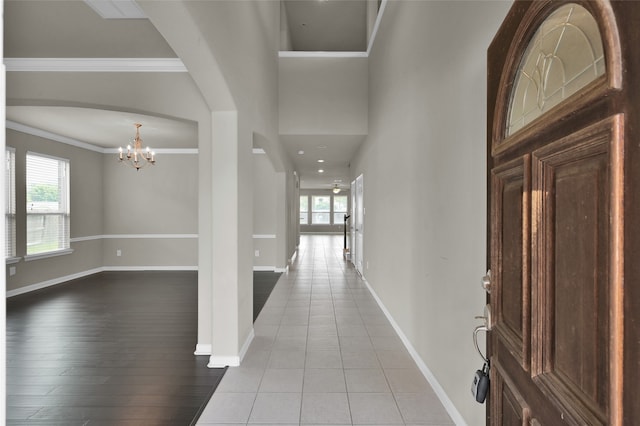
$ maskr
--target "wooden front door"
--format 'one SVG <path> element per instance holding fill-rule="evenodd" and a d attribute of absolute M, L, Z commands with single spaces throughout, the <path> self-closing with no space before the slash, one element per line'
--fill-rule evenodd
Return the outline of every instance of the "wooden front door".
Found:
<path fill-rule="evenodd" d="M 489 295 L 492 323 L 488 343 L 491 366 L 491 386 L 487 416 L 490 425 L 640 425 L 639 297 L 637 288 L 640 220 L 639 165 L 632 162 L 638 155 L 640 115 L 639 79 L 640 69 L 637 50 L 639 40 L 640 2 L 577 2 L 545 1 L 516 1 L 488 51 L 488 109 L 489 249 L 492 280 Z"/>

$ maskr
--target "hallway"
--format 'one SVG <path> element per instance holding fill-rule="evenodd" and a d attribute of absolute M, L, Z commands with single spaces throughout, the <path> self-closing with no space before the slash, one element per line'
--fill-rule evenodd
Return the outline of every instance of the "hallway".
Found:
<path fill-rule="evenodd" d="M 452 421 L 353 266 L 344 260 L 342 254 L 342 235 L 302 235 L 297 257 L 289 272 L 282 275 L 255 323 L 255 337 L 240 367 L 229 368 L 198 421 L 197 425 L 253 424 L 348 425 L 452 425 Z"/>

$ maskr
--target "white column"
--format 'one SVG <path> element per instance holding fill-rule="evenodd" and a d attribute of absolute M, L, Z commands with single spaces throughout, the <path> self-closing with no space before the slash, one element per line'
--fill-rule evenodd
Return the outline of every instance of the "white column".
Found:
<path fill-rule="evenodd" d="M 276 266 L 279 270 L 285 269 L 288 265 L 288 255 L 287 251 L 288 241 L 288 222 L 287 185 L 286 172 L 277 172 L 275 181 L 276 183 Z"/>
<path fill-rule="evenodd" d="M 241 144 L 239 136 L 238 115 L 236 111 L 212 112 L 211 186 L 213 197 L 212 202 L 211 227 L 212 251 L 211 263 L 212 269 L 212 352 L 208 367 L 239 366 L 243 350 L 250 340 L 248 327 L 252 332 L 250 314 L 245 307 L 247 287 L 251 285 L 251 277 L 245 273 L 245 269 L 251 270 L 251 256 L 243 256 L 246 249 L 243 239 L 247 236 L 251 244 L 251 221 L 246 223 L 247 212 L 252 219 L 251 213 L 242 210 L 246 197 L 243 178 L 245 171 L 242 167 Z M 251 155 L 249 148 L 249 160 Z"/>
<path fill-rule="evenodd" d="M 211 167 L 212 159 L 212 146 L 211 119 L 198 123 L 199 155 L 198 168 L 198 196 L 198 228 L 199 232 L 198 249 L 198 331 L 195 355 L 212 355 L 212 267 L 211 263 L 212 255 L 212 171 Z"/>
<path fill-rule="evenodd" d="M 212 170 L 211 183 L 213 197 L 212 204 L 212 255 L 211 259 L 212 273 L 212 353 L 210 358 L 209 367 L 233 366 L 239 364 L 238 351 L 238 243 L 237 235 L 238 223 L 238 129 L 237 112 L 212 112 L 212 153 L 210 165 Z"/>

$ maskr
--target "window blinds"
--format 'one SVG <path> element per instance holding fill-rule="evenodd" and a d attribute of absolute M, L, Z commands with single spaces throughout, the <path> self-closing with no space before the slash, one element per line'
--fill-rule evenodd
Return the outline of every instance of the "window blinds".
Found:
<path fill-rule="evenodd" d="M 5 258 L 15 257 L 16 253 L 16 217 L 15 194 L 15 149 L 6 146 L 5 157 Z"/>
<path fill-rule="evenodd" d="M 69 200 L 69 161 L 57 158 L 29 152 L 26 158 L 26 204 L 27 222 L 27 255 L 40 254 L 69 248 L 70 223 Z"/>

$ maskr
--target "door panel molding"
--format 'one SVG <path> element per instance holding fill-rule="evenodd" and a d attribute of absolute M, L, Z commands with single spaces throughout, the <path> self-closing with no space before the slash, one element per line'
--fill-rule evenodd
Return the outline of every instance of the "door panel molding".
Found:
<path fill-rule="evenodd" d="M 611 307 L 611 298 L 621 291 L 621 283 L 610 272 L 611 265 L 617 262 L 615 253 L 620 251 L 621 238 L 610 238 L 615 229 L 622 229 L 621 218 L 609 217 L 610 203 L 619 201 L 606 195 L 620 192 L 619 184 L 611 177 L 623 173 L 621 161 L 610 161 L 611 154 L 621 148 L 620 137 L 623 115 L 616 115 L 586 128 L 581 131 L 552 143 L 533 153 L 533 179 L 532 214 L 534 218 L 532 230 L 535 247 L 532 254 L 533 269 L 532 281 L 539 283 L 533 290 L 533 348 L 532 373 L 543 392 L 560 406 L 570 419 L 577 423 L 606 424 L 612 412 L 608 396 L 622 390 L 617 382 L 611 379 L 610 368 L 618 361 L 609 359 L 610 342 L 617 342 L 620 352 L 622 341 L 613 337 L 611 324 L 618 321 L 619 310 Z M 593 352 L 583 349 L 593 347 Z"/>
<path fill-rule="evenodd" d="M 493 330 L 500 335 L 511 353 L 527 372 L 530 368 L 531 341 L 530 336 L 531 325 L 530 320 L 531 303 L 530 296 L 530 216 L 530 155 L 526 155 L 495 168 L 492 172 L 492 194 L 493 192 L 492 220 L 496 225 L 496 232 L 492 234 L 492 269 L 495 290 L 491 296 L 491 304 L 494 308 L 494 323 Z M 504 286 L 505 281 L 513 282 L 514 286 Z M 505 223 L 511 223 L 506 230 Z M 507 291 L 511 287 L 513 291 Z"/>
<path fill-rule="evenodd" d="M 493 397 L 495 400 L 491 417 L 495 419 L 500 419 L 504 425 L 516 425 L 529 426 L 531 423 L 531 411 L 529 406 L 524 398 L 518 391 L 517 387 L 504 369 L 498 360 L 492 366 L 492 384 L 495 391 Z"/>

